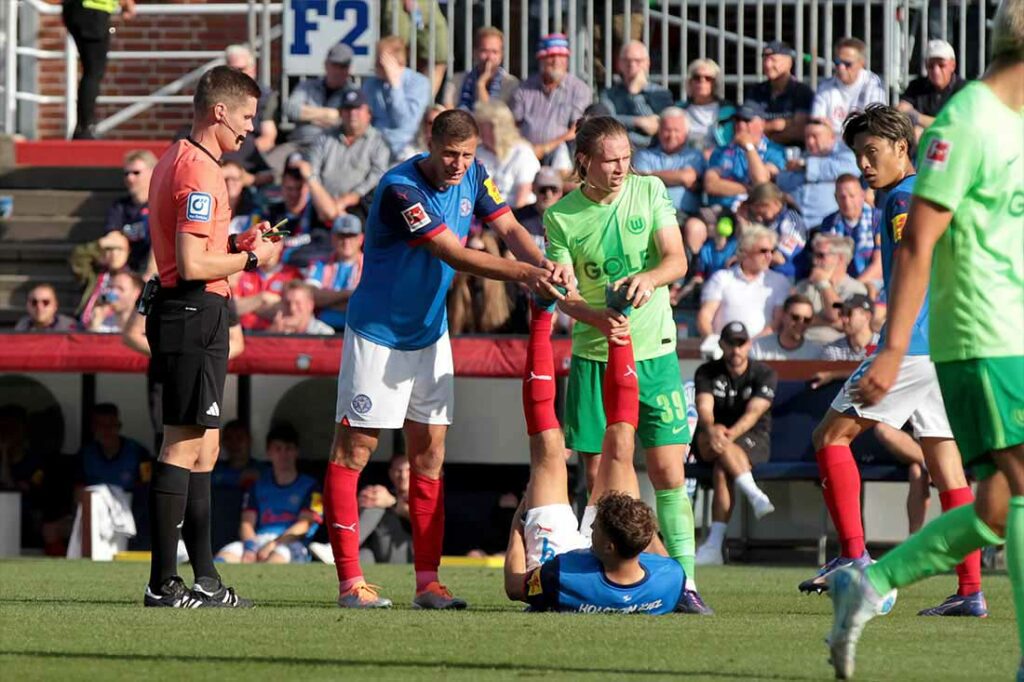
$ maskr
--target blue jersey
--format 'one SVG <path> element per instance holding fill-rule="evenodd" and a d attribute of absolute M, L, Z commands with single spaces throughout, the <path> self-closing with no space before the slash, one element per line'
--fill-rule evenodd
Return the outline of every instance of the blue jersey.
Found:
<path fill-rule="evenodd" d="M 722 179 L 735 181 L 746 185 L 750 184 L 749 169 L 746 151 L 734 143 L 729 144 L 715 148 L 708 162 L 707 170 L 715 169 Z M 757 146 L 758 155 L 764 163 L 773 165 L 780 170 L 784 169 L 786 164 L 785 152 L 784 148 L 764 136 Z M 708 196 L 709 205 L 716 205 L 733 209 L 744 199 L 746 194 L 731 196 Z"/>
<path fill-rule="evenodd" d="M 115 457 L 107 458 L 103 453 L 100 444 L 94 441 L 83 448 L 81 454 L 81 469 L 80 481 L 87 486 L 103 484 L 120 487 L 129 493 L 139 484 L 149 481 L 150 453 L 139 443 L 129 438 L 122 437 L 120 449 Z"/>
<path fill-rule="evenodd" d="M 458 185 L 440 191 L 431 186 L 417 164 L 427 156 L 419 155 L 400 164 L 386 173 L 377 186 L 367 223 L 362 277 L 349 303 L 346 324 L 358 335 L 380 345 L 399 350 L 416 350 L 432 345 L 447 331 L 446 296 L 455 270 L 421 246 L 447 229 L 465 244 L 474 215 L 486 222 L 492 221 L 510 210 L 481 163 L 473 162 Z"/>
<path fill-rule="evenodd" d="M 880 246 L 880 237 L 874 215 L 874 210 L 870 205 L 864 204 L 859 222 L 850 226 L 838 211 L 827 216 L 823 220 L 820 227 L 820 232 L 824 234 L 836 234 L 848 237 L 854 240 L 854 255 L 848 269 L 848 274 L 852 277 L 858 277 L 870 264 L 875 252 Z"/>
<path fill-rule="evenodd" d="M 901 180 L 895 187 L 879 196 L 878 205 L 882 206 L 882 211 L 876 211 L 878 230 L 881 236 L 883 279 L 887 297 L 891 298 L 890 288 L 895 250 L 899 247 L 909 208 L 915 176 L 911 175 Z M 927 295 L 913 327 L 907 355 L 929 355 L 928 339 L 928 322 L 929 300 Z M 887 324 L 881 330 L 879 346 L 884 347 L 887 334 Z"/>
<path fill-rule="evenodd" d="M 556 556 L 528 575 L 526 585 L 527 601 L 535 610 L 589 613 L 645 613 L 655 615 L 673 613 L 682 596 L 685 586 L 685 573 L 679 564 L 670 558 L 644 552 L 639 557 L 646 576 L 632 585 L 615 585 L 605 577 L 601 561 L 588 549 L 581 549 Z"/>
<path fill-rule="evenodd" d="M 316 480 L 309 476 L 300 473 L 291 484 L 281 486 L 276 482 L 272 470 L 268 470 L 243 498 L 243 511 L 254 512 L 257 516 L 255 527 L 257 534 L 274 533 L 280 535 L 299 519 L 301 514 L 305 512 L 312 516 L 315 524 L 319 525 L 322 521 L 323 508 L 321 495 Z M 309 536 L 316 530 L 315 525 L 310 531 Z"/>
<path fill-rule="evenodd" d="M 310 264 L 305 274 L 306 282 L 320 289 L 337 292 L 354 289 L 358 283 L 361 273 L 362 263 L 361 258 L 348 264 L 332 258 Z M 346 311 L 333 308 L 325 308 L 320 310 L 317 318 L 339 331 L 344 330 L 346 322 Z"/>
<path fill-rule="evenodd" d="M 726 268 L 728 261 L 736 255 L 738 244 L 736 237 L 729 237 L 722 249 L 718 250 L 713 238 L 707 240 L 701 248 L 699 254 L 699 272 L 706 282 L 716 272 Z"/>

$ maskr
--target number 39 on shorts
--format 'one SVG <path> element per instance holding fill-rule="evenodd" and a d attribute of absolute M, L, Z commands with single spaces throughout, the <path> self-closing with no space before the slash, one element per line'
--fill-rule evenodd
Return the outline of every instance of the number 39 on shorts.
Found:
<path fill-rule="evenodd" d="M 662 410 L 661 415 L 661 419 L 664 423 L 668 424 L 679 421 L 684 421 L 687 419 L 686 404 L 681 391 L 675 390 L 668 394 L 658 394 L 656 397 L 657 406 Z"/>

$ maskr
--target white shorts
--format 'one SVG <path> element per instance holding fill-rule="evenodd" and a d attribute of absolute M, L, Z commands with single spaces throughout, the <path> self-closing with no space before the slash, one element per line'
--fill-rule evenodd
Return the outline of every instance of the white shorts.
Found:
<path fill-rule="evenodd" d="M 236 555 L 240 558 L 244 553 L 244 543 L 240 541 L 235 541 L 223 547 L 218 553 L 227 553 Z M 277 533 L 264 533 L 255 535 L 254 542 L 259 548 L 278 537 Z M 288 562 L 292 561 L 292 553 L 290 549 L 287 545 L 279 545 L 273 550 L 273 554 L 279 556 Z"/>
<path fill-rule="evenodd" d="M 907 356 L 903 359 L 896 380 L 887 395 L 876 406 L 864 407 L 852 401 L 849 391 L 864 374 L 876 356 L 872 355 L 865 359 L 847 381 L 832 403 L 830 408 L 843 414 L 851 411 L 859 417 L 886 424 L 900 430 L 909 419 L 916 438 L 953 438 L 933 363 L 928 356 Z"/>
<path fill-rule="evenodd" d="M 396 429 L 402 427 L 406 419 L 425 424 L 451 424 L 454 405 L 454 370 L 449 336 L 447 332 L 429 347 L 412 351 L 395 350 L 363 338 L 346 328 L 339 376 L 336 421 L 346 419 L 350 425 L 359 427 Z"/>
<path fill-rule="evenodd" d="M 590 548 L 591 544 L 579 531 L 579 523 L 571 507 L 567 504 L 554 504 L 527 510 L 524 526 L 524 537 L 526 545 L 526 562 L 528 571 L 532 570 L 558 555 L 578 549 Z"/>

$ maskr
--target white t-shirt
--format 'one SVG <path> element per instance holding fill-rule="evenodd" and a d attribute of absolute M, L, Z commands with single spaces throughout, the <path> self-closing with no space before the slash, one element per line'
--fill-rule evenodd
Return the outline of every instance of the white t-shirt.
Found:
<path fill-rule="evenodd" d="M 815 342 L 805 339 L 797 349 L 786 349 L 780 343 L 778 333 L 754 339 L 749 358 L 761 361 L 780 360 L 818 360 L 822 358 L 823 346 Z"/>
<path fill-rule="evenodd" d="M 536 175 L 540 168 L 540 163 L 534 153 L 532 146 L 525 142 L 515 144 L 509 151 L 508 155 L 504 162 L 500 161 L 494 153 L 482 146 L 477 148 L 477 157 L 485 167 L 488 173 L 501 193 L 510 203 L 515 201 L 517 187 L 522 184 L 532 185 Z M 531 192 L 526 201 L 526 206 L 536 202 L 535 195 Z"/>
<path fill-rule="evenodd" d="M 861 361 L 867 357 L 867 347 L 863 348 L 858 351 L 854 351 L 851 346 L 847 337 L 843 337 L 825 346 L 823 350 L 824 359 L 831 361 Z M 871 339 L 867 346 L 877 346 L 879 339 L 879 334 L 875 333 Z"/>
<path fill-rule="evenodd" d="M 782 306 L 789 292 L 789 282 L 785 276 L 770 270 L 765 271 L 752 280 L 748 280 L 742 273 L 739 264 L 730 268 L 717 271 L 705 284 L 702 291 L 702 304 L 711 301 L 720 301 L 712 325 L 712 331 L 717 334 L 730 322 L 739 321 L 743 323 L 751 336 L 756 336 L 772 321 L 774 310 Z"/>
<path fill-rule="evenodd" d="M 689 125 L 686 144 L 697 149 L 714 149 L 715 145 L 714 133 L 718 125 L 718 111 L 722 106 L 716 101 L 705 104 L 690 104 L 683 110 L 686 114 L 686 121 Z"/>
<path fill-rule="evenodd" d="M 837 134 L 841 134 L 843 124 L 848 114 L 854 111 L 863 111 L 869 104 L 876 103 L 886 104 L 888 100 L 883 83 L 877 75 L 863 68 L 856 81 L 848 86 L 834 77 L 824 80 L 818 87 L 812 107 L 811 118 L 824 118 L 830 121 Z"/>

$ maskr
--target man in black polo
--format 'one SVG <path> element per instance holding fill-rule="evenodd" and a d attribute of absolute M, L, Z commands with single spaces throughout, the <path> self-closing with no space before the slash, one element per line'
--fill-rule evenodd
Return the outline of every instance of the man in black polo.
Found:
<path fill-rule="evenodd" d="M 804 130 L 814 98 L 813 90 L 792 76 L 793 63 L 798 53 L 784 41 L 772 41 L 765 46 L 763 52 L 763 72 L 768 79 L 749 88 L 745 96 L 746 101 L 759 103 L 765 110 L 765 133 L 772 141 L 785 146 L 804 146 Z"/>
<path fill-rule="evenodd" d="M 747 497 L 758 520 L 775 509 L 767 495 L 756 485 L 751 472 L 752 465 L 766 462 L 770 455 L 771 407 L 777 383 L 777 373 L 766 364 L 748 359 L 752 343 L 749 334 L 742 322 L 732 321 L 723 328 L 719 342 L 723 352 L 722 358 L 702 364 L 695 373 L 696 404 L 698 413 L 698 424 L 695 442 L 697 454 L 702 460 L 714 463 L 714 499 L 712 509 L 712 523 L 708 537 L 696 553 L 696 564 L 701 565 L 722 564 L 722 546 L 734 505 L 733 484 Z"/>
<path fill-rule="evenodd" d="M 927 75 L 919 77 L 910 82 L 906 90 L 901 96 L 897 108 L 907 114 L 913 122 L 917 139 L 931 125 L 946 102 L 967 83 L 957 72 L 957 64 L 954 49 L 947 41 L 936 39 L 928 42 L 925 54 Z"/>

